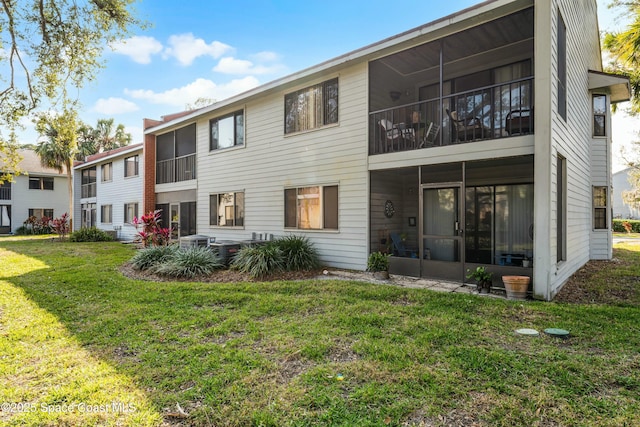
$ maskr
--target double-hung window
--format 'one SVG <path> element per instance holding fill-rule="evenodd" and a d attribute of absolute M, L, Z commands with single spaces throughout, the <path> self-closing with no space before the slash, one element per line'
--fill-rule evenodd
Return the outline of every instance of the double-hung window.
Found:
<path fill-rule="evenodd" d="M 29 177 L 29 189 L 44 190 L 54 190 L 54 177 Z"/>
<path fill-rule="evenodd" d="M 594 186 L 593 189 L 593 197 L 594 219 L 594 229 L 608 229 L 607 224 L 607 218 L 608 194 L 607 187 L 603 186 Z"/>
<path fill-rule="evenodd" d="M 299 132 L 314 129 L 331 124 L 338 123 L 338 79 L 336 78 L 308 87 L 292 93 L 285 95 L 285 134 Z"/>
<path fill-rule="evenodd" d="M 107 182 L 112 181 L 113 177 L 112 172 L 113 174 L 113 167 L 111 162 L 104 164 L 101 167 L 101 181 L 103 182 Z"/>
<path fill-rule="evenodd" d="M 210 194 L 210 225 L 216 226 L 240 227 L 244 226 L 244 192 L 231 192 L 227 193 Z"/>
<path fill-rule="evenodd" d="M 28 216 L 31 217 L 35 217 L 39 219 L 43 218 L 44 217 L 51 219 L 52 219 L 54 215 L 54 211 L 53 209 L 31 208 L 29 209 L 28 210 Z"/>
<path fill-rule="evenodd" d="M 319 230 L 323 229 L 338 230 L 338 185 L 332 185 L 330 186 L 314 186 L 285 189 L 285 228 L 310 229 L 314 229 Z"/>
<path fill-rule="evenodd" d="M 106 224 L 111 224 L 112 222 L 112 205 L 110 204 L 108 205 L 102 205 L 101 208 L 101 223 Z"/>
<path fill-rule="evenodd" d="M 214 150 L 232 147 L 235 146 L 240 146 L 244 144 L 244 111 L 238 111 L 229 115 L 210 120 L 210 150 Z"/>
<path fill-rule="evenodd" d="M 138 203 L 126 203 L 124 206 L 124 222 L 127 223 L 132 223 L 134 218 L 138 217 Z"/>
<path fill-rule="evenodd" d="M 597 137 L 601 137 L 606 136 L 606 95 L 593 95 L 593 136 Z"/>
<path fill-rule="evenodd" d="M 124 176 L 127 177 L 138 176 L 139 172 L 139 156 L 137 155 L 133 155 L 135 156 L 131 156 L 124 159 L 125 165 L 125 171 Z"/>

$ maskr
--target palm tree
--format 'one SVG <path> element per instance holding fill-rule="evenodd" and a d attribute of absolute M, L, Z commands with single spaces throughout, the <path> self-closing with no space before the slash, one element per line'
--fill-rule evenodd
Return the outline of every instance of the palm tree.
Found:
<path fill-rule="evenodd" d="M 612 6 L 622 6 L 627 8 L 627 16 L 631 17 L 631 21 L 628 25 L 626 29 L 617 33 L 609 33 L 605 35 L 603 42 L 603 46 L 612 56 L 612 62 L 609 66 L 607 71 L 624 75 L 629 77 L 632 91 L 631 108 L 631 113 L 636 114 L 640 113 L 640 6 L 640 0 L 634 0 L 626 1 L 616 0 L 612 2 Z"/>
<path fill-rule="evenodd" d="M 36 122 L 36 129 L 41 137 L 45 138 L 39 142 L 35 150 L 40 158 L 42 166 L 52 168 L 61 173 L 66 169 L 69 199 L 69 217 L 71 222 L 73 214 L 73 194 L 72 171 L 73 162 L 75 155 L 78 150 L 77 137 L 77 123 L 76 112 L 65 108 L 61 115 L 48 115 L 44 114 L 39 116 Z"/>
<path fill-rule="evenodd" d="M 95 129 L 86 123 L 80 123 L 77 131 L 78 135 L 78 150 L 76 154 L 76 160 L 83 161 L 87 156 L 101 152 L 111 150 L 120 147 L 129 145 L 132 139 L 131 134 L 127 133 L 123 124 L 119 124 L 115 126 L 113 117 L 109 119 L 98 119 Z"/>
<path fill-rule="evenodd" d="M 132 138 L 130 134 L 125 132 L 124 124 L 118 124 L 114 129 L 114 118 L 109 119 L 98 119 L 95 131 L 95 138 L 98 151 L 101 149 L 105 151 L 112 150 L 112 149 L 128 145 L 131 141 Z"/>

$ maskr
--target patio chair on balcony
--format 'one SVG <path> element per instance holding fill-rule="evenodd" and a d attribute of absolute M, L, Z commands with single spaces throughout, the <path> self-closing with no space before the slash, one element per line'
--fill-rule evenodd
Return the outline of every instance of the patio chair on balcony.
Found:
<path fill-rule="evenodd" d="M 381 133 L 384 137 L 383 143 L 382 152 L 386 152 L 400 150 L 400 145 L 404 143 L 405 140 L 404 135 L 404 131 L 397 126 L 392 124 L 389 120 L 385 119 L 381 119 L 379 122 L 381 129 Z M 395 145 L 397 148 L 393 149 Z"/>
<path fill-rule="evenodd" d="M 420 144 L 419 148 L 431 147 L 436 144 L 438 134 L 440 130 L 440 126 L 436 125 L 436 124 L 432 122 L 428 124 L 427 129 L 424 134 L 424 136 Z"/>
<path fill-rule="evenodd" d="M 457 112 L 446 109 L 446 112 L 449 117 L 452 128 L 452 134 L 455 139 L 454 141 L 469 141 L 486 138 L 490 136 L 490 130 L 482 124 L 482 121 L 477 117 L 463 118 L 459 118 Z"/>

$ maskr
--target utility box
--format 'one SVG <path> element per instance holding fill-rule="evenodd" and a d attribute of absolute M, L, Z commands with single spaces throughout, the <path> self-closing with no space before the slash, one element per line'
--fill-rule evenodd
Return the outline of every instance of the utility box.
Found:
<path fill-rule="evenodd" d="M 199 235 L 189 235 L 191 236 L 180 237 L 179 244 L 180 248 L 204 247 L 207 247 L 209 243 L 209 236 Z"/>
<path fill-rule="evenodd" d="M 217 240 L 214 242 L 209 242 L 208 246 L 211 250 L 216 252 L 221 259 L 226 265 L 230 264 L 230 263 L 242 246 L 241 242 L 229 240 Z"/>

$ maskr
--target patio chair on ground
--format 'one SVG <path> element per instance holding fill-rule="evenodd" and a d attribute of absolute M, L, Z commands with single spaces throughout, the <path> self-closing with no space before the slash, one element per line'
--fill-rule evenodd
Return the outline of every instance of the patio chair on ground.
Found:
<path fill-rule="evenodd" d="M 403 241 L 402 240 L 399 234 L 395 233 L 390 233 L 390 236 L 393 244 L 394 250 L 394 254 L 395 254 L 400 257 L 406 257 L 408 256 L 408 252 Z"/>

